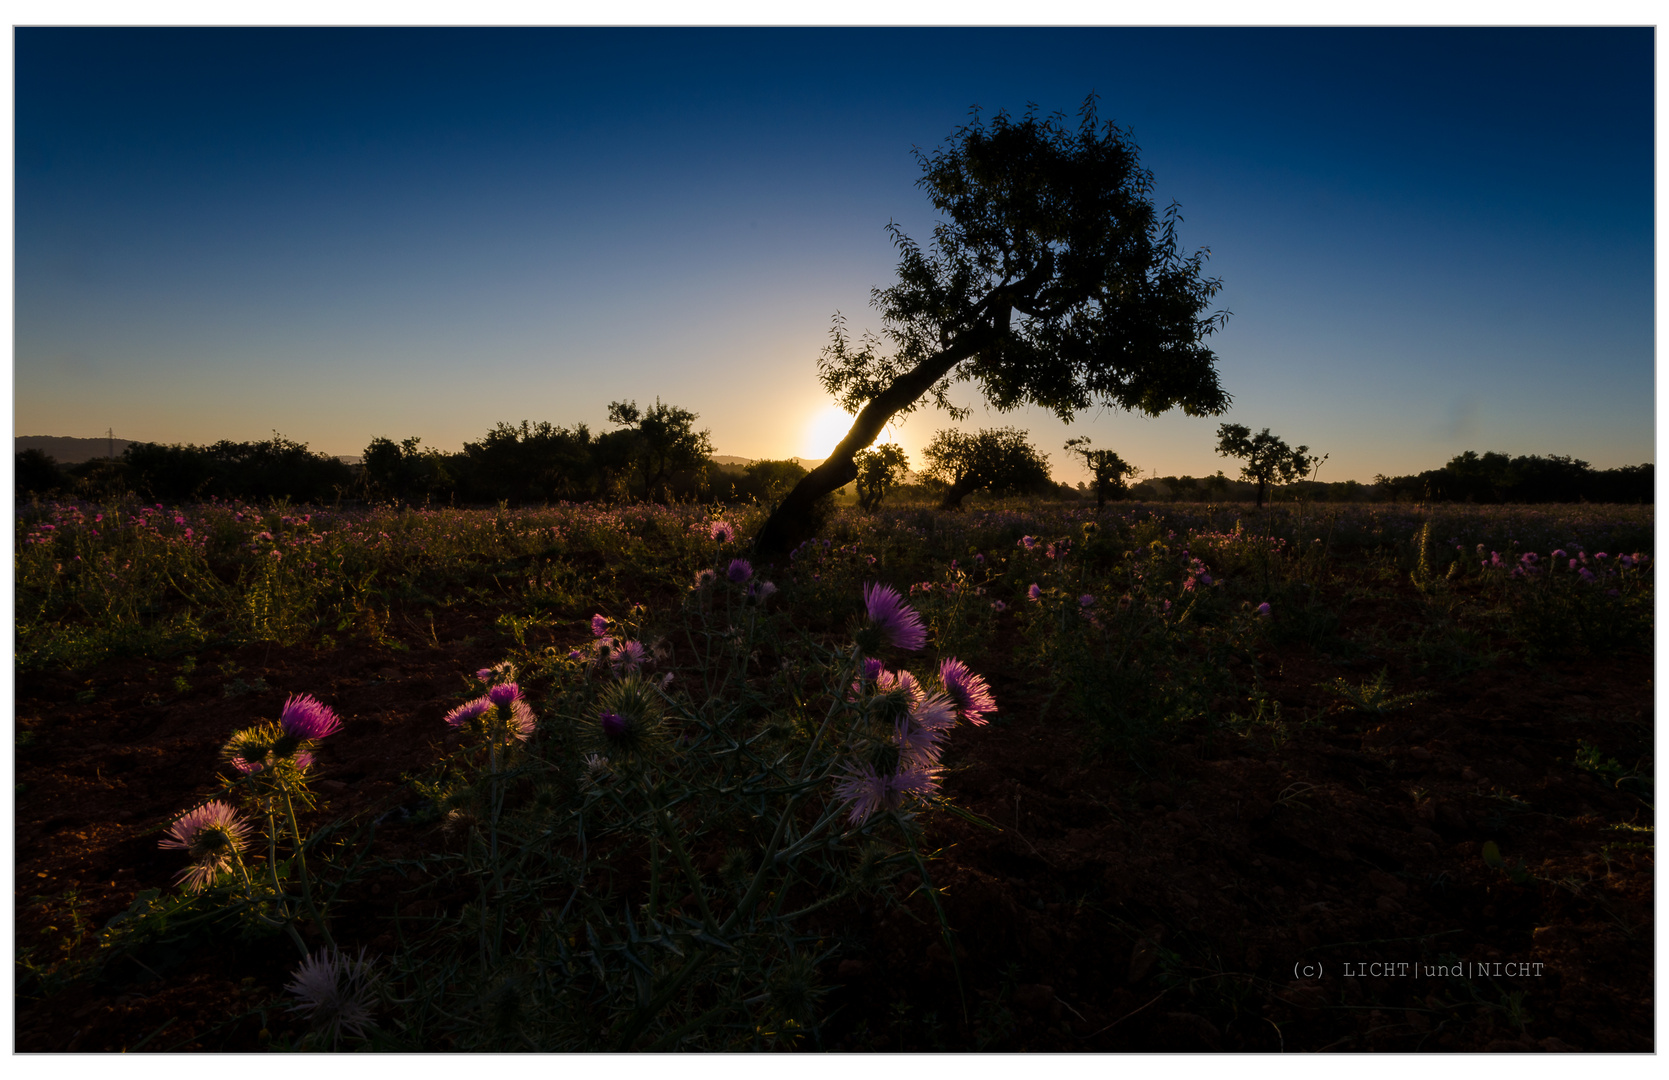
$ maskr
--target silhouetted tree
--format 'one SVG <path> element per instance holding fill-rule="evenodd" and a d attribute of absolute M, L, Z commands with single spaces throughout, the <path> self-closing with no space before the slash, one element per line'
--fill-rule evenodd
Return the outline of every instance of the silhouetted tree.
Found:
<path fill-rule="evenodd" d="M 1125 478 L 1136 474 L 1138 470 L 1135 466 L 1125 463 L 1114 451 L 1091 449 L 1091 439 L 1086 436 L 1070 439 L 1064 444 L 1065 449 L 1082 457 L 1094 476 L 1098 509 L 1103 507 L 1109 495 L 1119 499 L 1126 490 Z"/>
<path fill-rule="evenodd" d="M 19 495 L 30 494 L 44 495 L 65 489 L 70 482 L 53 457 L 36 448 L 30 448 L 17 452 L 15 463 L 15 480 L 16 490 Z"/>
<path fill-rule="evenodd" d="M 971 435 L 952 429 L 940 430 L 922 453 L 927 465 L 924 475 L 947 484 L 942 505 L 943 509 L 959 509 L 964 496 L 983 489 L 995 494 L 1030 494 L 1052 490 L 1054 486 L 1048 472 L 1047 457 L 1040 455 L 1028 441 L 1026 432 L 1010 428 L 983 430 Z"/>
<path fill-rule="evenodd" d="M 451 455 L 432 447 L 423 448 L 419 437 L 409 437 L 397 443 L 385 437 L 376 437 L 366 448 L 362 456 L 362 478 L 368 498 L 378 497 L 415 502 L 438 499 L 443 501 L 457 492 L 457 468 L 452 459 L 463 455 Z"/>
<path fill-rule="evenodd" d="M 597 443 L 584 423 L 565 429 L 545 421 L 530 423 L 524 420 L 518 427 L 501 421 L 478 442 L 465 443 L 461 461 L 453 460 L 459 472 L 459 495 L 469 502 L 512 502 L 525 504 L 564 500 L 586 500 L 600 493 L 601 484 L 595 451 Z"/>
<path fill-rule="evenodd" d="M 1178 406 L 1191 415 L 1220 414 L 1230 401 L 1218 383 L 1215 357 L 1202 341 L 1227 315 L 1205 313 L 1220 283 L 1201 274 L 1205 252 L 1184 255 L 1177 244 L 1175 203 L 1161 216 L 1151 200 L 1152 180 L 1127 132 L 1098 119 L 1092 94 L 1073 128 L 1059 114 L 1040 120 L 1030 112 L 1017 121 L 1002 113 L 961 126 L 933 155 L 917 151 L 922 187 L 943 219 L 927 252 L 894 225 L 888 227 L 900 255 L 896 284 L 871 292 L 886 341 L 870 336 L 852 342 L 839 315 L 819 363 L 822 384 L 857 419 L 837 448 L 793 490 L 766 522 L 755 544 L 761 556 L 778 555 L 810 536 L 813 502 L 856 479 L 855 453 L 871 444 L 891 417 L 914 410 L 924 395 L 959 419 L 968 414 L 947 398 L 953 382 L 974 381 L 989 402 L 1004 410 L 1028 403 L 1045 406 L 1065 420 L 1096 403 L 1157 414 Z"/>
<path fill-rule="evenodd" d="M 857 469 L 856 484 L 859 507 L 867 511 L 876 509 L 884 498 L 904 482 L 908 474 L 909 462 L 902 448 L 895 444 L 889 443 L 867 450 L 860 451 L 854 458 Z"/>
<path fill-rule="evenodd" d="M 634 402 L 612 402 L 609 407 L 610 422 L 630 433 L 630 438 L 621 440 L 625 458 L 641 483 L 639 493 L 646 502 L 658 495 L 665 497 L 672 474 L 703 469 L 713 449 L 709 430 L 695 431 L 693 425 L 699 414 L 675 406 L 663 405 L 657 397 L 655 405 L 642 411 Z"/>
<path fill-rule="evenodd" d="M 1224 424 L 1219 427 L 1218 455 L 1243 459 L 1242 478 L 1257 485 L 1256 505 L 1261 508 L 1269 483 L 1288 483 L 1305 475 L 1314 459 L 1307 455 L 1308 447 L 1289 448 L 1281 438 L 1271 435 L 1267 428 L 1254 437 L 1246 425 Z"/>

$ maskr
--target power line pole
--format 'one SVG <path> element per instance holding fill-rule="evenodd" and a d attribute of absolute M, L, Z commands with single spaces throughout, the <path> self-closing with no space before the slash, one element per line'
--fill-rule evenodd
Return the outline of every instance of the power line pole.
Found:
<path fill-rule="evenodd" d="M 114 449 L 113 428 L 107 428 L 108 446 L 109 451 L 108 456 L 111 460 L 115 458 Z"/>

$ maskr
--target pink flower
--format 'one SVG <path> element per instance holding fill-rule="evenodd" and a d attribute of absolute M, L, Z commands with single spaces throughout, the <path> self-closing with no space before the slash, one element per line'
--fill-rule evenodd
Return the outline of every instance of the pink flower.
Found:
<path fill-rule="evenodd" d="M 917 651 L 925 645 L 926 634 L 919 615 L 905 603 L 896 589 L 884 584 L 875 583 L 865 587 L 864 596 L 869 622 L 891 644 L 907 651 Z"/>
<path fill-rule="evenodd" d="M 996 706 L 986 680 L 970 671 L 965 664 L 953 658 L 946 658 L 940 663 L 939 678 L 961 718 L 976 726 L 987 724 L 987 715 L 996 712 Z"/>

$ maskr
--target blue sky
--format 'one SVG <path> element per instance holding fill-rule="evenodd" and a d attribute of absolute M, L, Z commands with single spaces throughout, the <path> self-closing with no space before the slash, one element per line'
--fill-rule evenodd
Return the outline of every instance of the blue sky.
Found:
<path fill-rule="evenodd" d="M 892 281 L 888 220 L 926 240 L 933 222 L 910 150 L 942 142 L 972 107 L 1072 112 L 1093 88 L 1104 116 L 1132 130 L 1161 202 L 1183 203 L 1183 243 L 1208 249 L 1231 320 L 1212 341 L 1234 407 L 1219 420 L 1094 412 L 1068 428 L 1041 411 L 976 412 L 965 425 L 1026 427 L 1066 479 L 1080 479 L 1059 444 L 1084 433 L 1155 475 L 1234 469 L 1212 452 L 1218 422 L 1239 422 L 1330 454 L 1323 480 L 1432 469 L 1464 449 L 1573 454 L 1605 467 L 1654 459 L 1653 46 L 1651 30 L 923 29 L 909 30 L 16 30 L 14 432 L 196 442 L 287 435 L 330 453 L 356 454 L 377 434 L 454 449 L 504 419 L 605 425 L 609 400 L 660 398 L 698 412 L 720 452 L 750 457 L 821 456 L 834 441 L 815 365 L 835 311 L 864 327 L 870 287 Z M 923 410 L 896 431 L 913 456 L 949 418 Z"/>

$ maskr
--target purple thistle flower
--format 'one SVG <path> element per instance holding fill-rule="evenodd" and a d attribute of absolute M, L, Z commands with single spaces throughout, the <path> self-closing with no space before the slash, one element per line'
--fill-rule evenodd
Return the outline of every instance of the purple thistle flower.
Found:
<path fill-rule="evenodd" d="M 721 544 L 730 543 L 735 537 L 735 530 L 730 524 L 721 520 L 712 522 L 709 528 L 709 535 L 711 539 Z"/>
<path fill-rule="evenodd" d="M 617 666 L 623 665 L 628 669 L 634 669 L 644 663 L 646 658 L 646 649 L 642 644 L 636 641 L 617 642 L 611 655 L 611 663 Z"/>
<path fill-rule="evenodd" d="M 750 563 L 745 559 L 740 559 L 731 560 L 726 572 L 727 579 L 731 582 L 739 584 L 751 577 L 754 571 Z"/>
<path fill-rule="evenodd" d="M 350 959 L 334 949 L 314 952 L 295 970 L 293 981 L 284 988 L 301 1000 L 290 1011 L 306 1013 L 323 1034 L 329 1035 L 333 1047 L 344 1030 L 358 1037 L 365 1037 L 365 1029 L 371 1022 L 373 974 L 363 947 L 357 958 Z"/>
<path fill-rule="evenodd" d="M 521 699 L 519 687 L 515 682 L 497 684 L 490 688 L 487 695 L 488 700 L 495 705 L 502 706 L 509 705 L 516 701 Z"/>
<path fill-rule="evenodd" d="M 1042 598 L 1042 590 L 1038 584 L 1034 583 L 1027 590 L 1027 599 L 1034 602 L 1040 602 Z"/>
<path fill-rule="evenodd" d="M 616 712 L 609 711 L 602 714 L 599 720 L 599 724 L 604 735 L 611 740 L 617 740 L 623 737 L 627 731 L 628 722 L 625 717 Z"/>
<path fill-rule="evenodd" d="M 481 697 L 468 702 L 455 708 L 448 713 L 444 719 L 447 725 L 454 728 L 460 728 L 464 725 L 489 711 L 493 703 L 486 697 Z"/>
<path fill-rule="evenodd" d="M 898 749 L 901 768 L 933 768 L 938 766 L 942 748 L 940 744 L 943 734 L 942 729 L 928 727 L 918 723 L 910 716 L 900 717 L 895 726 L 895 742 Z"/>
<path fill-rule="evenodd" d="M 1567 552 L 1562 549 L 1555 549 L 1550 553 L 1550 558 L 1557 559 L 1567 557 Z"/>
<path fill-rule="evenodd" d="M 241 820 L 231 805 L 215 799 L 193 809 L 174 821 L 168 830 L 168 836 L 159 842 L 159 848 L 185 850 L 194 862 L 175 879 L 185 883 L 189 891 L 198 892 L 213 882 L 220 871 L 230 869 L 232 859 L 243 851 L 250 826 Z"/>
<path fill-rule="evenodd" d="M 595 614 L 591 620 L 591 629 L 594 637 L 602 637 L 606 636 L 608 629 L 608 619 L 601 614 Z"/>
<path fill-rule="evenodd" d="M 986 715 L 996 711 L 996 706 L 986 680 L 974 673 L 962 662 L 953 658 L 946 658 L 940 664 L 939 677 L 949 697 L 964 720 L 978 727 L 987 723 Z"/>
<path fill-rule="evenodd" d="M 698 589 L 702 588 L 711 583 L 716 577 L 715 571 L 711 569 L 702 569 L 695 577 L 693 588 Z"/>
<path fill-rule="evenodd" d="M 865 587 L 864 596 L 869 622 L 893 645 L 906 651 L 917 651 L 925 645 L 926 635 L 919 615 L 905 603 L 896 589 L 884 584 L 875 583 Z"/>
<path fill-rule="evenodd" d="M 1596 580 L 1596 576 L 1586 567 L 1581 567 L 1578 572 L 1579 577 L 1586 583 L 1590 583 Z"/>
<path fill-rule="evenodd" d="M 889 774 L 877 772 L 872 766 L 862 765 L 836 785 L 836 796 L 839 801 L 853 804 L 850 819 L 854 824 L 861 824 L 877 811 L 899 809 L 906 795 L 928 796 L 937 790 L 937 769 L 911 769 Z"/>
<path fill-rule="evenodd" d="M 1091 594 L 1086 593 L 1079 597 L 1079 603 L 1081 608 L 1089 608 L 1095 605 L 1095 597 Z"/>
<path fill-rule="evenodd" d="M 918 689 L 912 695 L 912 704 L 909 715 L 911 721 L 922 728 L 931 731 L 942 732 L 954 726 L 957 719 L 957 706 L 949 695 L 944 693 L 928 694 Z"/>
<path fill-rule="evenodd" d="M 1029 551 L 1035 547 L 1037 543 L 1036 538 L 1029 535 L 1025 535 L 1017 542 L 1017 546 Z"/>
<path fill-rule="evenodd" d="M 1001 600 L 992 602 L 991 607 L 993 611 L 1000 613 L 1006 610 L 1007 606 L 1005 602 Z"/>
<path fill-rule="evenodd" d="M 332 710 L 310 695 L 292 695 L 285 703 L 280 720 L 285 733 L 298 739 L 317 740 L 327 737 L 340 729 L 341 723 Z"/>
<path fill-rule="evenodd" d="M 480 681 L 486 682 L 490 680 L 494 673 L 493 668 L 483 668 L 476 671 L 476 678 Z"/>
<path fill-rule="evenodd" d="M 1271 608 L 1269 602 L 1264 602 L 1259 604 L 1255 610 L 1256 615 L 1262 617 L 1269 617 L 1271 613 Z"/>

